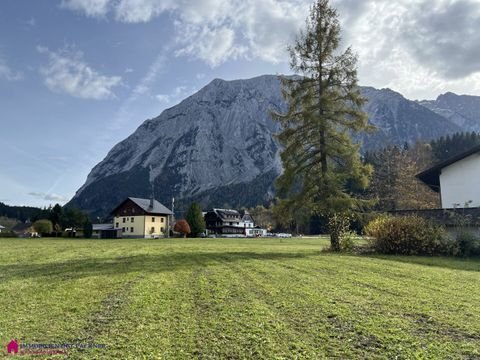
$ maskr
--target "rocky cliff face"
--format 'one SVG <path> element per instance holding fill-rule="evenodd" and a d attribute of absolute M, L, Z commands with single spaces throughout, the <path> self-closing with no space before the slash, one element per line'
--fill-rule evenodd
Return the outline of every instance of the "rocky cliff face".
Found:
<path fill-rule="evenodd" d="M 192 200 L 199 201 L 204 207 L 251 206 L 267 201 L 274 193 L 274 181 L 282 171 L 279 155 L 280 149 L 273 136 L 280 129 L 270 116 L 271 111 L 283 111 L 286 107 L 281 97 L 278 77 L 266 75 L 251 79 L 230 81 L 215 80 L 196 93 L 175 106 L 166 110 L 158 117 L 144 122 L 133 134 L 113 148 L 102 162 L 93 168 L 86 181 L 68 205 L 78 207 L 95 215 L 105 215 L 127 196 L 151 197 L 153 183 L 155 198 L 169 206 L 171 197 L 175 197 L 180 208 Z M 374 134 L 361 137 L 365 148 L 376 148 L 392 143 L 401 144 L 419 139 L 428 139 L 460 130 L 460 127 L 422 106 L 406 99 L 391 90 L 377 90 L 373 88 L 362 88 L 363 94 L 370 99 L 365 108 L 378 131 Z"/>
<path fill-rule="evenodd" d="M 461 127 L 463 131 L 471 131 L 480 132 L 480 96 L 457 95 L 453 93 L 449 92 L 438 96 L 437 100 L 429 100 L 421 101 L 418 103 L 452 122 Z"/>
<path fill-rule="evenodd" d="M 368 99 L 365 109 L 369 116 L 370 122 L 378 128 L 375 133 L 361 136 L 365 149 L 372 149 L 379 148 L 389 144 L 403 145 L 405 143 L 412 143 L 418 140 L 428 140 L 437 138 L 443 135 L 456 132 L 461 131 L 461 127 L 438 114 L 415 102 L 405 98 L 400 94 L 389 89 L 384 89 L 380 90 L 370 87 L 362 87 L 362 95 Z"/>
<path fill-rule="evenodd" d="M 105 213 L 127 196 L 150 197 L 151 193 L 150 181 L 154 184 L 156 198 L 168 205 L 173 194 L 177 199 L 200 200 L 203 205 L 232 206 L 256 204 L 257 199 L 261 201 L 273 193 L 272 183 L 282 170 L 279 158 L 279 147 L 271 135 L 278 131 L 278 126 L 270 117 L 270 110 L 282 110 L 282 103 L 278 79 L 274 76 L 263 76 L 254 79 L 231 81 L 215 80 L 198 92 L 176 106 L 165 111 L 157 118 L 145 121 L 133 134 L 113 148 L 104 160 L 95 167 L 89 175 L 85 184 L 76 194 L 70 204 L 91 212 Z"/>

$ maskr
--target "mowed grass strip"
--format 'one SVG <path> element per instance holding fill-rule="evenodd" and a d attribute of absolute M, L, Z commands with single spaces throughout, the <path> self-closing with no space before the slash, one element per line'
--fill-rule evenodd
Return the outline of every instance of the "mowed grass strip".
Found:
<path fill-rule="evenodd" d="M 25 343 L 90 343 L 107 344 L 107 349 L 70 350 L 68 358 L 178 359 L 255 358 L 276 359 L 361 358 L 480 358 L 480 261 L 442 258 L 340 255 L 321 251 L 329 244 L 326 238 L 304 239 L 203 239 L 103 240 L 0 239 L 0 341 L 5 344 L 14 337 Z"/>

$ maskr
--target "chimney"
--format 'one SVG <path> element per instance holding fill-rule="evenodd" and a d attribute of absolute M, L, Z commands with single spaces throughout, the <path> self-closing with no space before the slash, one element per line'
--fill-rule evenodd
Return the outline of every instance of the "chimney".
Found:
<path fill-rule="evenodd" d="M 151 195 L 149 207 L 151 209 L 153 209 L 154 205 L 154 179 L 152 175 L 152 165 L 150 165 L 149 168 L 149 179 L 151 187 Z"/>
<path fill-rule="evenodd" d="M 152 192 L 150 200 L 149 208 L 152 209 L 153 209 L 154 205 L 154 185 L 152 181 L 151 185 L 152 189 Z"/>

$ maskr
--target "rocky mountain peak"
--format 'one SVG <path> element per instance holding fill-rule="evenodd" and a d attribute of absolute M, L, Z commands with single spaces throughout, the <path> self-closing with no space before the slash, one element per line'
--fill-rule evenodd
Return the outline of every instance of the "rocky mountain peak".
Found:
<path fill-rule="evenodd" d="M 279 131 L 279 125 L 270 118 L 271 111 L 283 111 L 287 108 L 281 96 L 279 78 L 274 75 L 266 75 L 249 79 L 228 81 L 216 79 L 175 106 L 165 110 L 157 117 L 145 121 L 134 133 L 112 148 L 104 160 L 94 167 L 83 186 L 79 189 L 69 204 L 90 212 L 95 215 L 105 215 L 116 205 L 129 196 L 150 198 L 153 181 L 155 197 L 167 205 L 174 194 L 179 208 L 193 200 L 198 201 L 205 207 L 241 207 L 267 203 L 274 193 L 274 182 L 282 170 L 280 158 L 280 147 L 273 136 Z M 369 100 L 364 108 L 378 131 L 372 135 L 363 135 L 358 140 L 363 142 L 365 149 L 377 148 L 389 144 L 401 144 L 419 139 L 429 139 L 460 130 L 458 126 L 420 104 L 405 99 L 401 94 L 389 89 L 378 90 L 371 87 L 360 89 Z"/>

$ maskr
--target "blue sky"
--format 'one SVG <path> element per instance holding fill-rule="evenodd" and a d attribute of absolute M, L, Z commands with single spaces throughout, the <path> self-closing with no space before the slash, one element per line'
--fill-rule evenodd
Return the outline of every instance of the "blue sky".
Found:
<path fill-rule="evenodd" d="M 156 117 L 163 109 L 172 106 L 216 78 L 231 79 L 251 77 L 262 74 L 288 73 L 288 58 L 284 49 L 303 24 L 311 2 L 304 0 L 176 0 L 2 0 L 0 8 L 0 201 L 13 205 L 44 206 L 68 200 L 83 183 L 92 167 L 104 158 L 114 145 L 129 135 L 146 119 Z M 338 8 L 344 29 L 344 44 L 351 44 L 359 56 L 360 84 L 392 88 L 410 98 L 433 98 L 446 91 L 480 95 L 479 35 L 480 3 L 476 0 L 394 0 L 333 0 L 333 4 Z"/>

